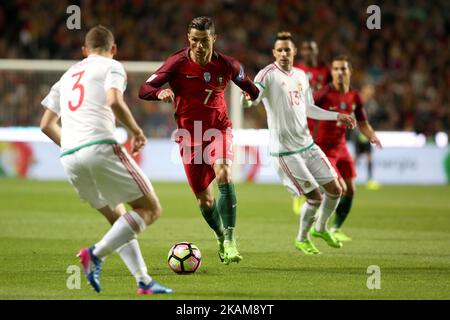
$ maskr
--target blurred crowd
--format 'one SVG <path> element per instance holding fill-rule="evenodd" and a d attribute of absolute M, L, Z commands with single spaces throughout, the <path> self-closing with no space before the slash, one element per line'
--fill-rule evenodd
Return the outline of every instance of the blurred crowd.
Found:
<path fill-rule="evenodd" d="M 354 69 L 352 81 L 353 86 L 362 90 L 370 120 L 376 130 L 413 130 L 430 136 L 439 131 L 450 132 L 450 55 L 449 51 L 450 5 L 449 0 L 394 0 L 379 4 L 381 11 L 381 30 L 369 30 L 366 25 L 368 6 L 375 3 L 366 0 L 344 1 L 323 0 L 318 1 L 282 0 L 275 1 L 199 0 L 171 1 L 117 0 L 51 1 L 5 0 L 0 5 L 0 58 L 19 59 L 81 59 L 81 48 L 84 33 L 92 26 L 101 24 L 113 30 L 119 49 L 117 60 L 162 61 L 169 55 L 187 45 L 186 26 L 194 16 L 208 15 L 214 18 L 218 36 L 216 50 L 240 59 L 251 77 L 255 76 L 258 70 L 273 61 L 271 51 L 276 33 L 281 30 L 292 31 L 298 44 L 303 40 L 315 40 L 319 47 L 320 59 L 327 63 L 336 54 L 346 54 L 351 57 Z M 36 79 L 37 75 L 27 74 L 24 78 L 0 70 L 0 125 L 35 125 L 40 112 L 36 112 L 41 99 L 56 75 L 47 75 L 45 79 Z M 140 82 L 145 78 L 130 80 L 127 94 L 141 123 L 151 135 L 164 136 L 175 127 L 171 107 L 163 104 L 141 101 L 136 97 Z M 245 112 L 245 127 L 266 128 L 264 108 L 254 108 Z M 75 4 L 81 8 L 81 30 L 68 30 L 66 26 L 67 6 Z M 33 81 L 39 85 L 34 97 L 26 87 Z"/>

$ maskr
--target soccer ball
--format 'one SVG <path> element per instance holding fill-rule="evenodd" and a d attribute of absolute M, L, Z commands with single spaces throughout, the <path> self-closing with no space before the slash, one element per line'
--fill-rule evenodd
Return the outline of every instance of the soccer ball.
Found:
<path fill-rule="evenodd" d="M 198 247 L 192 243 L 186 242 L 176 243 L 169 251 L 168 256 L 168 264 L 171 270 L 179 274 L 184 274 L 193 273 L 200 267 L 201 263 L 201 253 Z"/>

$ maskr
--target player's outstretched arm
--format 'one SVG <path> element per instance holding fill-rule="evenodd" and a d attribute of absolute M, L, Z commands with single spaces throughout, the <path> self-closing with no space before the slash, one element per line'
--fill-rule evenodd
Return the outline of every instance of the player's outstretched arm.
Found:
<path fill-rule="evenodd" d="M 353 129 L 356 125 L 356 121 L 353 116 L 341 113 L 334 112 L 326 110 L 312 104 L 307 104 L 306 111 L 307 117 L 318 120 L 331 120 L 338 121 L 346 125 L 347 128 Z"/>
<path fill-rule="evenodd" d="M 232 81 L 240 88 L 244 91 L 250 100 L 257 100 L 257 99 L 259 95 L 259 89 L 248 76 L 246 76 L 241 80 L 236 79 Z"/>
<path fill-rule="evenodd" d="M 378 148 L 382 148 L 382 146 L 381 142 L 377 136 L 375 132 L 371 126 L 368 121 L 358 121 L 358 126 L 361 133 L 368 138 L 371 143 L 376 145 Z"/>
<path fill-rule="evenodd" d="M 261 101 L 262 100 L 266 93 L 264 85 L 260 82 L 256 82 L 256 78 L 257 80 L 260 73 L 259 72 L 257 76 L 255 79 L 254 83 L 256 87 L 258 90 L 258 94 L 256 99 L 252 99 L 251 95 L 245 91 L 241 91 L 241 106 L 244 108 L 249 108 L 253 106 L 257 106 Z M 267 78 L 266 81 L 267 83 Z"/>
<path fill-rule="evenodd" d="M 170 75 L 167 73 L 155 73 L 143 84 L 141 86 L 139 92 L 139 98 L 145 100 L 162 100 L 166 102 L 172 102 L 174 98 L 174 95 L 171 89 L 163 89 L 161 88 L 164 84 L 170 80 Z"/>
<path fill-rule="evenodd" d="M 54 142 L 59 146 L 60 146 L 61 136 L 61 129 L 57 122 L 59 118 L 59 115 L 48 109 L 46 109 L 41 119 L 40 126 L 41 131 L 45 134 Z"/>
<path fill-rule="evenodd" d="M 338 120 L 338 118 L 339 112 L 329 111 L 321 108 L 313 104 L 307 102 L 306 105 L 306 113 L 307 117 L 317 120 L 327 120 L 334 121 Z"/>
<path fill-rule="evenodd" d="M 107 91 L 106 97 L 107 99 L 107 104 L 111 107 L 117 119 L 125 126 L 130 130 L 133 135 L 133 148 L 132 153 L 133 155 L 139 152 L 146 144 L 147 140 L 142 130 L 136 122 L 132 114 L 127 105 L 123 99 L 123 95 L 121 91 L 115 88 L 112 88 Z"/>
<path fill-rule="evenodd" d="M 241 65 L 239 61 L 231 57 L 223 56 L 228 62 L 232 69 L 233 74 L 232 81 L 243 91 L 247 93 L 251 100 L 256 100 L 260 93 L 259 89 L 244 71 L 244 67 Z"/>

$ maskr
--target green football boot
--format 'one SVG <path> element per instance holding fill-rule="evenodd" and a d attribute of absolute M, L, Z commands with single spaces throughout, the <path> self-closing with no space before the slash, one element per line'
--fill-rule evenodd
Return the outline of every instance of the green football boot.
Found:
<path fill-rule="evenodd" d="M 312 255 L 321 254 L 321 253 L 310 240 L 306 239 L 307 240 L 300 241 L 296 239 L 294 243 L 295 247 L 299 250 L 308 255 Z"/>
<path fill-rule="evenodd" d="M 224 239 L 225 239 L 224 235 L 223 235 L 219 237 L 216 235 L 218 245 L 219 249 L 218 250 L 218 254 L 219 258 L 222 263 L 224 262 Z"/>
<path fill-rule="evenodd" d="M 330 247 L 337 248 L 341 248 L 343 245 L 341 241 L 337 239 L 328 231 L 319 232 L 314 228 L 316 227 L 312 227 L 310 231 L 310 235 L 314 237 L 322 238 Z"/>
<path fill-rule="evenodd" d="M 224 249 L 224 258 L 223 263 L 226 265 L 230 264 L 231 262 L 235 262 L 239 263 L 243 258 L 240 254 L 237 249 L 236 242 L 234 241 L 225 240 L 223 243 Z"/>
<path fill-rule="evenodd" d="M 335 229 L 330 231 L 334 238 L 342 242 L 349 242 L 353 239 L 344 233 L 339 229 Z"/>

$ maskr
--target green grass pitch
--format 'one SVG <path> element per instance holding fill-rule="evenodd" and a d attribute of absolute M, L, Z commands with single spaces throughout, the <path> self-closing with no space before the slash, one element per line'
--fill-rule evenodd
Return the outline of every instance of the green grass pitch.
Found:
<path fill-rule="evenodd" d="M 106 232 L 109 226 L 104 218 L 86 204 L 80 202 L 68 182 L 47 182 L 0 179 L 0 299 L 256 299 L 282 300 L 303 299 L 450 299 L 450 186 L 384 186 L 380 191 L 368 191 L 362 186 L 358 187 L 353 209 L 344 229 L 355 239 L 340 249 L 329 248 L 320 238 L 314 241 L 324 255 L 318 256 L 306 256 L 295 249 L 293 243 L 298 227 L 298 217 L 291 212 L 291 198 L 281 185 L 237 184 L 238 208 L 238 244 L 245 259 L 239 264 L 226 266 L 219 263 L 214 235 L 203 220 L 187 183 L 154 183 L 164 210 L 162 217 L 139 237 L 139 241 L 151 275 L 158 281 L 175 289 L 172 295 L 136 297 L 134 280 L 118 256 L 114 254 L 106 260 L 101 278 L 103 289 L 101 295 L 92 291 L 82 275 L 81 289 L 68 289 L 66 283 L 69 276 L 67 269 L 72 265 L 78 266 L 76 255 L 79 248 L 93 244 Z M 193 275 L 177 275 L 168 268 L 166 259 L 169 248 L 178 241 L 191 241 L 199 247 L 203 256 L 202 267 Z M 379 265 L 381 273 L 381 289 L 368 290 L 367 285 L 367 268 L 372 265 Z"/>

